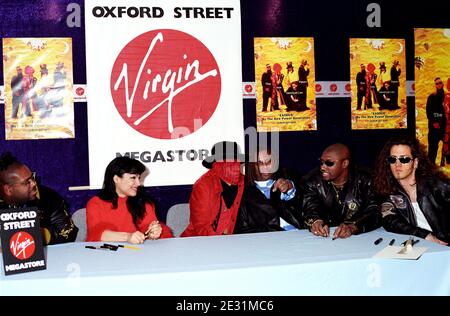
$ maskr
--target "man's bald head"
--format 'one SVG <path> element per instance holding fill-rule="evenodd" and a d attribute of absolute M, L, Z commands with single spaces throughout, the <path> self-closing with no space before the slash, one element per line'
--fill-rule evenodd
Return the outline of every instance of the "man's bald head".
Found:
<path fill-rule="evenodd" d="M 323 154 L 332 154 L 338 159 L 349 159 L 350 157 L 350 152 L 349 147 L 341 143 L 336 143 L 329 146 L 324 150 Z"/>
<path fill-rule="evenodd" d="M 321 163 L 320 170 L 322 174 L 322 178 L 326 181 L 331 181 L 336 184 L 343 184 L 347 181 L 349 172 L 350 157 L 350 153 L 349 148 L 345 145 L 341 143 L 336 143 L 327 147 L 322 154 L 321 159 L 320 157 Z"/>

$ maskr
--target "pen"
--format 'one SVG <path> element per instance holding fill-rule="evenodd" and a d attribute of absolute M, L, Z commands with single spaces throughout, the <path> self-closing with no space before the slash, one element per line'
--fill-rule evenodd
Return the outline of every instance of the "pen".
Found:
<path fill-rule="evenodd" d="M 130 249 L 135 250 L 140 250 L 142 249 L 134 246 L 126 245 L 118 245 L 118 247 Z"/>
<path fill-rule="evenodd" d="M 379 238 L 373 243 L 376 245 L 377 245 L 382 242 L 383 238 L 379 237 L 381 238 Z"/>
<path fill-rule="evenodd" d="M 412 246 L 413 246 L 419 242 L 421 240 L 418 239 L 416 240 L 414 240 L 412 244 Z"/>
<path fill-rule="evenodd" d="M 395 243 L 395 239 L 392 239 L 389 244 L 391 246 Z"/>
<path fill-rule="evenodd" d="M 105 245 L 100 246 L 100 248 L 108 249 L 113 251 L 117 251 L 118 247 L 118 246 L 107 244 L 103 244 Z"/>
<path fill-rule="evenodd" d="M 95 248 L 97 247 L 93 246 L 86 245 L 85 248 L 90 249 L 97 249 Z"/>

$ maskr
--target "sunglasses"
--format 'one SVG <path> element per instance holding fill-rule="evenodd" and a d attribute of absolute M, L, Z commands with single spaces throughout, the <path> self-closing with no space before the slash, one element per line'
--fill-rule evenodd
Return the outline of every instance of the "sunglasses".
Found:
<path fill-rule="evenodd" d="M 328 160 L 323 160 L 319 158 L 319 162 L 321 166 L 325 164 L 328 167 L 333 167 L 337 161 L 348 159 L 349 158 L 338 159 L 334 161 Z"/>
<path fill-rule="evenodd" d="M 439 82 L 434 83 L 437 85 L 440 85 L 444 83 L 441 81 Z"/>
<path fill-rule="evenodd" d="M 387 159 L 388 163 L 393 164 L 395 164 L 397 160 L 398 159 L 401 164 L 406 164 L 410 163 L 413 159 L 412 157 L 404 156 L 400 157 L 392 156 L 388 156 Z"/>

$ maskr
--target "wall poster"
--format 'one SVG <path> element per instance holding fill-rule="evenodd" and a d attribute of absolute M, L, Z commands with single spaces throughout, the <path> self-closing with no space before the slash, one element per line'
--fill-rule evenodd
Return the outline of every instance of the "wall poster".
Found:
<path fill-rule="evenodd" d="M 350 68 L 352 92 L 352 99 L 351 104 L 352 108 L 351 115 L 352 129 L 386 129 L 407 128 L 407 120 L 406 87 L 405 47 L 405 39 L 384 39 L 352 38 L 350 41 Z"/>
<path fill-rule="evenodd" d="M 257 131 L 262 132 L 273 130 L 286 131 L 317 130 L 315 92 L 315 72 L 314 41 L 313 37 L 292 38 L 254 38 L 255 78 L 257 95 L 256 99 Z"/>

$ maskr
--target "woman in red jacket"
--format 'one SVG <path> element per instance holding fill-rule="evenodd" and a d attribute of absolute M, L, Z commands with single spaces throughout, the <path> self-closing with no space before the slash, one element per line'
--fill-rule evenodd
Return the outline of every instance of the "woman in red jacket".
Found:
<path fill-rule="evenodd" d="M 87 241 L 128 242 L 134 244 L 138 244 L 142 243 L 147 239 L 156 239 L 160 238 L 173 237 L 168 227 L 159 223 L 155 214 L 155 209 L 154 204 L 151 200 L 144 192 L 141 182 L 141 175 L 146 169 L 142 163 L 136 160 L 126 157 L 117 157 L 109 163 L 106 169 L 102 190 L 94 197 L 89 200 L 87 204 Z"/>
<path fill-rule="evenodd" d="M 241 154 L 237 143 L 225 141 L 216 143 L 211 150 L 211 156 L 205 158 L 202 163 L 204 167 L 211 169 L 197 180 L 193 187 L 189 202 L 190 210 L 190 222 L 187 228 L 181 235 L 181 237 L 218 235 L 233 234 L 244 186 L 244 177 L 240 171 L 241 163 L 245 162 L 245 156 Z"/>

